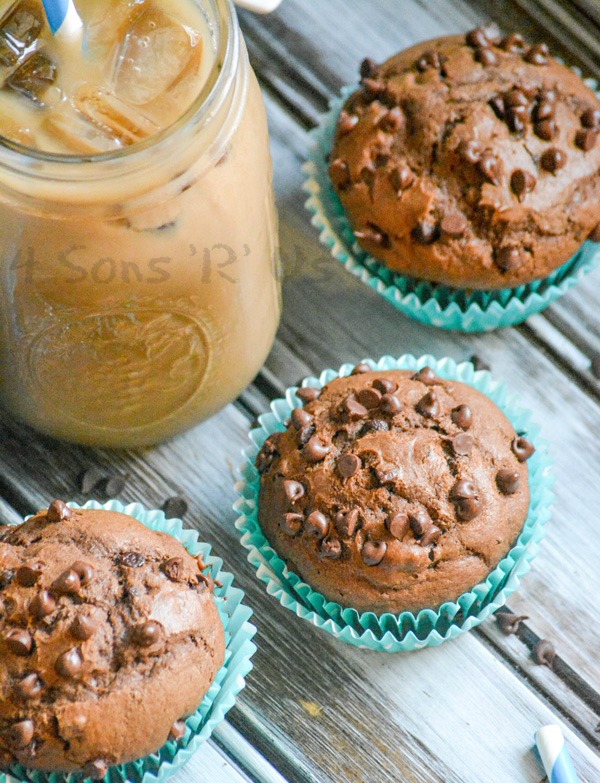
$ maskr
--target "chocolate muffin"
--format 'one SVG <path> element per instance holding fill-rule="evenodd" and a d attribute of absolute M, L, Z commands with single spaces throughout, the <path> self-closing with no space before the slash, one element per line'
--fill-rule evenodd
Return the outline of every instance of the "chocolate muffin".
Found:
<path fill-rule="evenodd" d="M 261 449 L 256 463 L 261 476 L 259 520 L 265 536 L 291 569 L 330 600 L 364 611 L 400 613 L 436 607 L 459 596 L 483 580 L 513 546 L 527 518 L 530 498 L 527 461 L 535 449 L 487 396 L 460 382 L 439 379 L 429 367 L 417 373 L 406 371 L 371 372 L 368 366 L 358 366 L 352 376 L 334 379 L 323 390 L 301 389 L 298 394 L 307 404 L 293 411 L 287 431 L 271 434 Z"/>
<path fill-rule="evenodd" d="M 512 287 L 545 277 L 568 260 L 589 236 L 600 237 L 600 101 L 574 72 L 551 57 L 545 44 L 528 45 L 518 33 L 501 38 L 494 25 L 459 36 L 441 38 L 416 45 L 379 65 L 366 59 L 361 66 L 361 88 L 349 98 L 340 116 L 328 171 L 362 247 L 393 270 L 415 277 L 460 288 L 490 289 Z"/>
<path fill-rule="evenodd" d="M 203 563 L 187 553 L 182 544 L 167 534 L 152 531 L 132 517 L 111 511 L 71 509 L 57 500 L 48 508 L 20 526 L 1 529 L 0 536 L 0 764 L 5 768 L 16 762 L 33 769 L 68 772 L 81 771 L 87 776 L 101 779 L 112 765 L 128 762 L 157 751 L 168 739 L 181 739 L 185 733 L 184 719 L 198 707 L 224 661 L 224 631 L 213 596 L 213 583 L 203 572 Z"/>

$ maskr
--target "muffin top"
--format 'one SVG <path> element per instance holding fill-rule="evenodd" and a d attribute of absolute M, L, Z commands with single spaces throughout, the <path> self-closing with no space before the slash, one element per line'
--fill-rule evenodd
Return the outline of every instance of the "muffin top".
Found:
<path fill-rule="evenodd" d="M 71 509 L 57 500 L 49 508 L 20 526 L 0 529 L 0 761 L 5 768 L 16 761 L 27 767 L 46 770 L 79 771 L 96 778 L 104 777 L 109 766 L 134 760 L 157 750 L 170 738 L 179 739 L 186 731 L 181 720 L 196 710 L 224 660 L 224 631 L 213 597 L 213 582 L 203 572 L 204 564 L 169 535 L 153 531 L 129 516 L 111 511 Z"/>
<path fill-rule="evenodd" d="M 459 287 L 490 289 L 516 286 L 546 276 L 569 259 L 600 222 L 600 101 L 574 72 L 551 57 L 545 44 L 528 45 L 518 33 L 502 38 L 492 25 L 460 36 L 427 41 L 400 53 L 379 66 L 369 59 L 361 64 L 361 88 L 349 98 L 339 119 L 329 172 L 361 246 L 392 269 L 415 277 Z"/>
<path fill-rule="evenodd" d="M 526 520 L 529 504 L 528 470 L 526 462 L 535 449 L 488 397 L 464 383 L 439 379 L 432 370 L 372 372 L 368 366 L 358 366 L 353 375 L 333 380 L 322 390 L 302 389 L 297 393 L 307 404 L 293 411 L 287 431 L 270 435 L 256 459 L 261 478 L 259 521 L 272 546 L 305 581 L 329 599 L 362 611 L 386 612 L 417 611 L 455 599 L 484 579 L 513 546 Z"/>

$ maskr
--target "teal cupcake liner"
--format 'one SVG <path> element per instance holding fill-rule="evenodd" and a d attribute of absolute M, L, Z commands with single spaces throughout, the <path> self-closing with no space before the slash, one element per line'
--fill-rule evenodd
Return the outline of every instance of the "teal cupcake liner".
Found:
<path fill-rule="evenodd" d="M 308 159 L 303 168 L 307 176 L 303 189 L 310 195 L 305 206 L 312 215 L 311 222 L 319 231 L 320 241 L 346 269 L 380 294 L 389 302 L 406 315 L 422 323 L 445 329 L 473 333 L 489 331 L 519 324 L 532 315 L 540 312 L 578 283 L 583 277 L 595 268 L 600 259 L 600 244 L 588 240 L 572 258 L 546 278 L 514 288 L 484 291 L 478 290 L 468 291 L 405 276 L 394 272 L 360 247 L 355 238 L 351 224 L 329 176 L 327 161 L 333 145 L 338 117 L 347 99 L 359 86 L 344 87 L 340 96 L 331 101 L 329 111 L 323 116 L 319 126 L 311 132 L 312 143 Z M 600 95 L 597 80 L 583 79 L 586 83 Z"/>
<path fill-rule="evenodd" d="M 129 514 L 151 529 L 169 534 L 181 542 L 192 556 L 201 556 L 215 582 L 215 599 L 225 631 L 226 641 L 225 662 L 197 711 L 186 720 L 187 733 L 180 742 L 169 741 L 157 752 L 134 762 L 110 768 L 104 779 L 105 783 L 163 783 L 183 767 L 223 720 L 228 711 L 234 706 L 236 698 L 245 686 L 245 679 L 252 669 L 251 659 L 256 650 L 253 638 L 257 630 L 249 621 L 253 611 L 243 604 L 244 592 L 233 586 L 233 575 L 222 570 L 223 560 L 211 555 L 211 545 L 199 542 L 197 530 L 184 529 L 181 519 L 167 519 L 161 510 L 147 510 L 139 503 L 124 505 L 115 499 L 103 504 L 91 500 L 81 507 L 75 503 L 67 504 L 73 508 L 105 509 Z M 17 780 L 26 783 L 75 783 L 82 780 L 81 773 L 46 773 L 16 765 L 8 772 L 8 781 Z M 7 778 L 0 774 L 0 782 L 7 783 Z"/>
<path fill-rule="evenodd" d="M 438 360 L 431 356 L 404 355 L 397 359 L 387 355 L 377 361 L 365 360 L 375 370 L 406 369 L 416 371 L 428 365 L 441 377 L 466 383 L 490 397 L 512 422 L 517 432 L 526 434 L 537 449 L 528 462 L 531 498 L 528 517 L 516 544 L 485 580 L 453 602 L 448 602 L 435 609 L 425 609 L 416 614 L 411 612 L 377 615 L 372 612 L 362 613 L 328 600 L 291 571 L 270 545 L 263 533 L 258 520 L 260 477 L 255 465 L 256 456 L 268 436 L 277 431 L 283 431 L 292 410 L 303 405 L 296 395 L 297 387 L 288 388 L 285 398 L 273 401 L 270 412 L 259 417 L 260 426 L 250 432 L 251 446 L 244 451 L 245 462 L 240 471 L 242 479 L 235 485 L 239 498 L 233 506 L 240 515 L 236 523 L 243 545 L 248 551 L 248 560 L 255 568 L 259 579 L 266 584 L 268 593 L 301 618 L 341 640 L 357 647 L 388 652 L 409 651 L 437 645 L 454 638 L 478 625 L 505 603 L 529 571 L 550 517 L 553 500 L 551 464 L 547 451 L 547 444 L 539 436 L 539 428 L 532 420 L 530 412 L 519 406 L 516 399 L 486 371 L 475 371 L 473 364 L 466 362 L 459 364 L 449 358 Z M 302 386 L 321 388 L 335 378 L 350 375 L 355 364 L 343 364 L 338 372 L 328 368 L 320 376 L 304 379 Z"/>

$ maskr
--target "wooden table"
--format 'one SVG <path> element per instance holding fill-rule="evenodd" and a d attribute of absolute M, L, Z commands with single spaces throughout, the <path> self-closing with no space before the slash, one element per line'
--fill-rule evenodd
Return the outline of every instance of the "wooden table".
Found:
<path fill-rule="evenodd" d="M 267 19 L 241 14 L 248 46 L 265 93 L 270 119 L 285 271 L 283 323 L 267 365 L 246 393 L 212 420 L 165 445 L 142 452 L 115 453 L 72 447 L 36 435 L 5 418 L 0 425 L 0 511 L 9 521 L 40 508 L 56 497 L 85 500 L 78 492 L 78 475 L 94 464 L 111 474 L 130 474 L 121 499 L 159 507 L 167 497 L 182 494 L 190 501 L 185 523 L 197 527 L 236 576 L 256 614 L 258 650 L 249 683 L 227 721 L 176 780 L 180 783 L 276 783 L 383 783 L 390 781 L 453 783 L 539 783 L 544 777 L 531 750 L 533 733 L 542 723 L 562 721 L 583 783 L 600 781 L 600 636 L 598 624 L 600 525 L 597 520 L 600 492 L 596 461 L 600 455 L 600 383 L 591 371 L 591 360 L 600 350 L 600 315 L 597 303 L 600 269 L 550 310 L 518 328 L 482 336 L 450 334 L 412 323 L 332 260 L 320 246 L 303 207 L 301 166 L 308 144 L 307 132 L 342 85 L 355 81 L 359 61 L 367 54 L 380 60 L 420 39 L 469 29 L 492 17 L 508 30 L 521 29 L 533 39 L 545 40 L 569 62 L 578 63 L 590 74 L 600 75 L 599 0 L 286 0 L 278 12 Z M 234 475 L 251 421 L 286 387 L 311 372 L 363 357 L 431 352 L 464 360 L 476 353 L 534 410 L 551 444 L 558 479 L 555 512 L 542 551 L 519 593 L 511 598 L 510 608 L 529 617 L 518 636 L 503 637 L 493 619 L 452 643 L 418 653 L 390 656 L 351 649 L 295 617 L 267 595 L 247 563 L 233 525 Z M 554 670 L 535 664 L 530 651 L 539 638 L 551 638 L 559 654 Z"/>

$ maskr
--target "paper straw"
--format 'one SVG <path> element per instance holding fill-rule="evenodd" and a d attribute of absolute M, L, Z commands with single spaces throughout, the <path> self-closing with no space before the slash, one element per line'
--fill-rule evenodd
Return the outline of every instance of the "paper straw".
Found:
<path fill-rule="evenodd" d="M 63 36 L 69 38 L 74 38 L 80 35 L 83 27 L 81 20 L 74 4 L 73 0 L 43 0 L 45 11 L 52 33 L 56 36 Z"/>
<path fill-rule="evenodd" d="M 545 771 L 548 777 L 549 783 L 579 783 L 579 779 L 570 758 L 561 728 L 557 725 L 548 725 L 537 731 L 535 735 L 535 742 Z"/>

